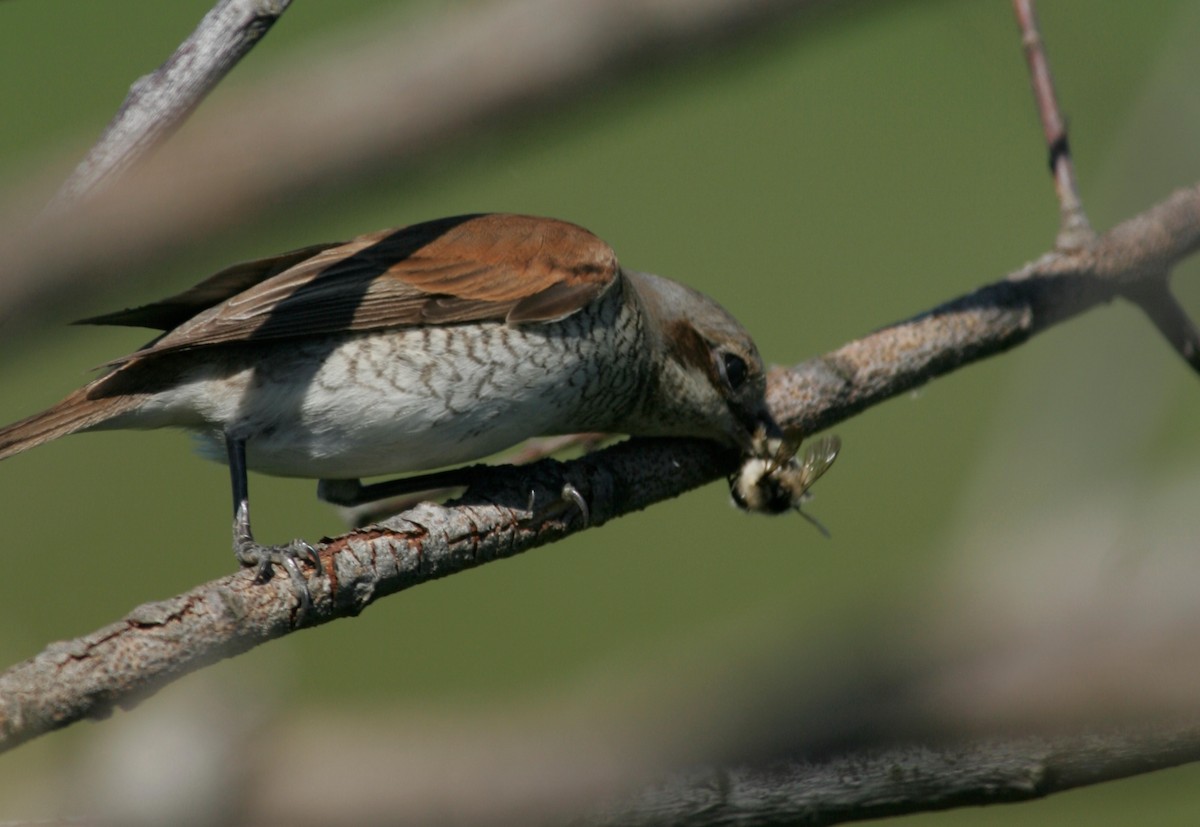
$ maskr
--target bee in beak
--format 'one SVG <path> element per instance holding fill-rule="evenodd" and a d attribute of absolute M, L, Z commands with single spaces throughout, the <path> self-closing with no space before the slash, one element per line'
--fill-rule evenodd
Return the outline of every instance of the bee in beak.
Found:
<path fill-rule="evenodd" d="M 740 468 L 729 477 L 731 495 L 735 504 L 744 511 L 768 514 L 780 514 L 794 510 L 815 526 L 824 536 L 829 537 L 830 533 L 815 517 L 803 510 L 802 505 L 811 498 L 810 487 L 829 470 L 840 452 L 841 440 L 835 435 L 823 436 L 807 444 L 802 454 L 798 454 L 799 442 L 785 437 L 769 436 L 765 427 L 755 434 L 755 450 L 744 459 Z"/>

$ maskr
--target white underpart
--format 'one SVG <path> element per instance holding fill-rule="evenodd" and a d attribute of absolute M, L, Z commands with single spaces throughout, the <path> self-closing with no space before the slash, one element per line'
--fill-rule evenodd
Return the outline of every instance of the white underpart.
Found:
<path fill-rule="evenodd" d="M 191 369 L 178 386 L 154 395 L 140 408 L 105 425 L 109 427 L 186 427 L 201 436 L 201 454 L 224 461 L 224 432 L 246 440 L 248 467 L 271 475 L 332 478 L 355 478 L 405 472 L 461 463 L 487 456 L 532 436 L 604 427 L 579 409 L 585 399 L 589 410 L 618 409 L 621 394 L 634 394 L 634 387 L 607 387 L 595 378 L 601 344 L 586 336 L 573 335 L 571 320 L 517 331 L 499 324 L 480 325 L 485 330 L 467 340 L 456 327 L 417 328 L 296 344 L 284 343 L 263 348 L 251 368 L 235 369 L 207 364 Z M 604 395 L 606 405 L 594 405 L 597 394 Z"/>

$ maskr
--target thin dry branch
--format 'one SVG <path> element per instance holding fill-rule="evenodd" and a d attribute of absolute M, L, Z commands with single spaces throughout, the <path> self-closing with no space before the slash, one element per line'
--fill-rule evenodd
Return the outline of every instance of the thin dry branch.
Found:
<path fill-rule="evenodd" d="M 1056 241 L 1056 250 L 1068 255 L 1085 252 L 1097 243 L 1098 239 L 1086 216 L 1080 196 L 1069 145 L 1065 118 L 1060 108 L 1037 20 L 1033 0 L 1012 0 L 1029 69 L 1033 92 L 1049 153 L 1049 165 L 1060 207 L 1060 228 Z M 1200 332 L 1171 292 L 1168 283 L 1169 265 L 1162 265 L 1157 280 L 1143 280 L 1136 289 L 1125 292 L 1125 296 L 1140 308 L 1173 348 L 1195 371 L 1200 372 Z"/>
<path fill-rule="evenodd" d="M 584 527 L 576 509 L 562 505 L 560 493 L 568 482 L 588 499 L 592 527 L 675 496 L 734 471 L 738 458 L 731 452 L 700 440 L 631 440 L 571 462 L 498 467 L 482 475 L 465 497 L 444 507 L 426 503 L 379 526 L 358 530 L 325 542 L 319 550 L 326 576 L 310 580 L 315 605 L 308 617 L 297 617 L 298 601 L 288 578 L 277 578 L 266 587 L 254 585 L 251 572 L 233 574 L 166 601 L 141 606 L 118 623 L 71 642 L 58 644 L 0 675 L 0 746 L 7 748 L 80 719 L 100 716 L 191 670 L 307 626 L 356 615 L 381 596 L 549 543 Z M 1112 230 L 1084 254 L 1050 253 L 1003 280 L 790 369 L 773 370 L 768 396 L 774 414 L 786 427 L 806 434 L 829 426 L 897 394 L 970 363 L 1018 345 L 1036 333 L 1138 287 L 1200 245 L 1200 186 L 1185 190 Z"/>
<path fill-rule="evenodd" d="M 1069 145 L 1065 118 L 1060 109 L 1042 38 L 1037 23 L 1033 0 L 1012 0 L 1029 69 L 1034 96 L 1049 153 L 1049 168 L 1055 182 L 1056 193 L 1060 204 L 1061 225 L 1056 244 L 1057 249 L 1067 252 L 1075 251 L 1095 240 L 1096 235 L 1087 219 L 1080 196 Z"/>
<path fill-rule="evenodd" d="M 130 167 L 174 132 L 207 95 L 226 75 L 265 35 L 290 4 L 291 0 L 222 0 L 204 16 L 195 30 L 158 70 L 137 80 L 99 140 L 59 190 L 50 208 L 55 211 L 65 208 L 67 204 L 92 192 Z"/>
<path fill-rule="evenodd" d="M 416 26 L 383 16 L 348 46 L 329 38 L 250 88 L 224 97 L 159 150 L 92 197 L 30 224 L 30 205 L 45 197 L 33 185 L 11 194 L 0 208 L 0 258 L 6 266 L 0 283 L 0 336 L 15 336 L 27 321 L 49 311 L 61 318 L 97 290 L 128 280 L 129 270 L 177 247 L 237 226 L 258 213 L 303 195 L 336 190 L 376 175 L 380 168 L 403 169 L 444 147 L 450 139 L 511 122 L 515 114 L 563 102 L 578 103 L 594 90 L 651 66 L 694 56 L 698 50 L 776 25 L 815 0 L 637 0 L 501 0 L 458 10 Z"/>
<path fill-rule="evenodd" d="M 861 410 L 971 362 L 1010 349 L 1051 326 L 1118 296 L 1135 299 L 1149 292 L 1160 297 L 1167 288 L 1163 275 L 1200 246 L 1200 187 L 1178 191 L 1156 206 L 1116 227 L 1077 253 L 1050 252 L 1004 279 L 820 357 L 786 370 L 777 368 L 771 377 L 770 400 L 784 428 L 804 434 L 822 430 Z M 1183 310 L 1176 305 L 1180 324 L 1191 324 Z"/>

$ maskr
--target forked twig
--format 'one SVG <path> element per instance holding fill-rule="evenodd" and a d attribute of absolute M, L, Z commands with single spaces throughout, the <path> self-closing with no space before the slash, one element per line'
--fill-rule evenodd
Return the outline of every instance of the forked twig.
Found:
<path fill-rule="evenodd" d="M 1060 108 L 1037 20 L 1033 0 L 1012 0 L 1029 69 L 1033 92 L 1049 153 L 1049 164 L 1060 206 L 1060 228 L 1055 245 L 1058 252 L 1069 255 L 1078 254 L 1085 256 L 1099 240 L 1087 219 L 1080 195 L 1069 145 L 1065 118 Z M 1173 348 L 1196 371 L 1200 374 L 1200 332 L 1170 290 L 1169 279 L 1171 262 L 1161 262 L 1156 278 L 1144 279 L 1120 291 L 1121 295 L 1140 308 Z"/>

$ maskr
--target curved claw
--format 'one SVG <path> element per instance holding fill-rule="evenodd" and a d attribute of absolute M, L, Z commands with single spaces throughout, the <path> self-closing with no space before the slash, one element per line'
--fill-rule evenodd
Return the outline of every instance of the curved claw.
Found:
<path fill-rule="evenodd" d="M 257 569 L 255 578 L 257 583 L 264 583 L 271 579 L 274 565 L 279 565 L 287 572 L 298 595 L 301 619 L 312 608 L 313 602 L 311 590 L 298 562 L 301 558 L 313 565 L 318 576 L 325 574 L 316 549 L 306 542 L 297 540 L 285 545 L 273 546 L 260 545 L 251 539 L 242 537 L 235 542 L 235 554 L 240 564 L 246 567 L 253 567 Z"/>
<path fill-rule="evenodd" d="M 539 522 L 545 519 L 561 516 L 574 509 L 578 509 L 581 516 L 583 529 L 590 525 L 590 510 L 587 500 L 577 487 L 569 482 L 565 482 L 562 487 L 558 498 L 540 509 L 536 505 L 536 491 L 530 490 L 526 510 L 530 512 L 530 517 L 526 520 L 531 523 Z"/>
<path fill-rule="evenodd" d="M 312 545 L 303 541 L 297 541 L 302 550 L 301 556 L 307 559 L 316 571 L 317 576 L 324 576 L 324 570 L 318 553 Z"/>
<path fill-rule="evenodd" d="M 580 510 L 582 518 L 582 523 L 585 528 L 590 524 L 590 510 L 587 501 L 578 489 L 572 483 L 568 482 L 563 485 L 560 495 L 563 502 L 572 503 Z"/>
<path fill-rule="evenodd" d="M 303 575 L 296 561 L 296 556 L 290 555 L 284 555 L 280 563 L 288 573 L 299 596 L 300 604 L 300 617 L 306 615 L 312 606 L 312 596 L 306 579 Z"/>

